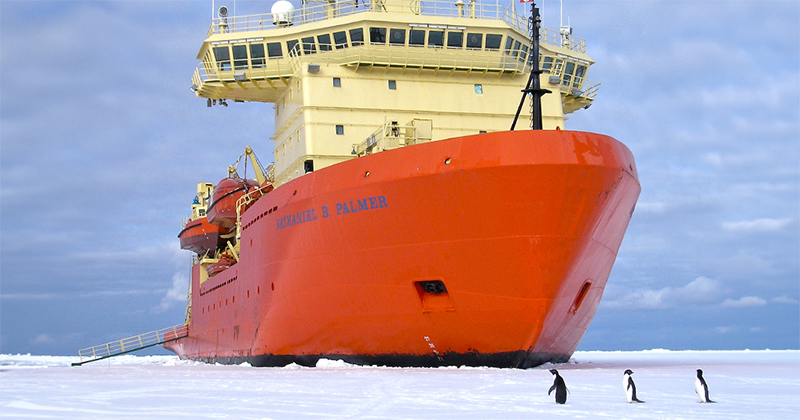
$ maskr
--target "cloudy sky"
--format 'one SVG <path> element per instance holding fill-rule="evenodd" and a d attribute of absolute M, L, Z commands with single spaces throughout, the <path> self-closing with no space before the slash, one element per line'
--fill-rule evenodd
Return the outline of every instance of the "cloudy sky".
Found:
<path fill-rule="evenodd" d="M 190 254 L 178 248 L 177 234 L 199 181 L 217 182 L 245 145 L 251 144 L 265 163 L 271 157 L 272 106 L 257 103 L 208 108 L 188 90 L 198 51 L 211 20 L 211 1 L 1 1 L 0 9 L 0 353 L 73 354 L 80 348 L 183 322 Z M 586 76 L 603 83 L 595 105 L 572 116 L 567 127 L 612 135 L 629 146 L 636 158 L 643 191 L 596 317 L 579 348 L 584 350 L 800 348 L 800 4 L 796 1 L 565 1 L 563 10 L 577 36 L 587 39 L 587 51 L 597 62 Z M 236 1 L 237 13 L 268 12 L 271 1 Z M 559 27 L 558 1 L 550 0 L 543 5 L 545 27 Z"/>

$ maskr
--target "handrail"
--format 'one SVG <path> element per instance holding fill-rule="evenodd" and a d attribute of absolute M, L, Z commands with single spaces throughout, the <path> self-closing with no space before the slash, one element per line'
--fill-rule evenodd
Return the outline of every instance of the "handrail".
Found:
<path fill-rule="evenodd" d="M 291 25 L 296 26 L 362 13 L 373 12 L 377 13 L 384 12 L 465 19 L 465 26 L 471 19 L 494 20 L 503 21 L 518 31 L 528 34 L 528 19 L 526 15 L 518 13 L 513 6 L 515 0 L 510 0 L 510 5 L 488 4 L 467 1 L 459 7 L 458 2 L 437 0 L 412 2 L 419 6 L 390 4 L 379 8 L 374 6 L 383 2 L 376 0 L 371 3 L 362 1 L 362 7 L 357 7 L 353 1 L 338 1 L 332 6 L 307 3 L 302 7 L 290 13 L 270 13 L 214 18 L 208 32 L 209 37 L 216 34 L 269 30 L 289 26 L 281 23 L 291 18 Z M 576 52 L 585 53 L 585 39 L 546 28 L 541 28 L 540 42 L 564 48 Z"/>
<path fill-rule="evenodd" d="M 184 324 L 174 326 L 154 331 L 95 346 L 82 349 L 78 351 L 79 362 L 72 363 L 72 366 L 79 366 L 83 364 L 139 350 L 179 339 L 188 336 L 188 326 Z"/>
<path fill-rule="evenodd" d="M 417 131 L 417 127 L 413 125 L 401 125 L 386 121 L 381 127 L 376 130 L 361 143 L 351 145 L 355 155 L 359 157 L 379 151 L 388 150 L 411 145 L 432 140 L 429 138 L 419 138 Z"/>
<path fill-rule="evenodd" d="M 489 4 L 468 1 L 460 7 L 454 1 L 412 1 L 408 3 L 385 3 L 379 0 L 374 0 L 358 6 L 353 1 L 339 1 L 332 5 L 326 4 L 313 4 L 306 2 L 304 6 L 289 13 L 268 13 L 236 16 L 220 17 L 213 19 L 207 35 L 266 30 L 284 27 L 290 24 L 296 26 L 362 13 L 393 13 L 431 16 L 452 17 L 468 19 L 502 20 L 518 30 L 527 32 L 527 17 L 516 12 L 513 6 L 515 0 L 510 0 L 509 5 Z"/>
<path fill-rule="evenodd" d="M 242 229 L 241 218 L 243 212 L 242 209 L 247 206 L 256 201 L 274 189 L 273 180 L 269 178 L 267 183 L 251 190 L 237 199 L 236 206 L 236 210 L 237 214 L 236 219 L 236 239 L 240 238 Z"/>
<path fill-rule="evenodd" d="M 381 45 L 366 44 L 358 47 L 320 51 L 313 54 L 313 62 L 318 63 L 326 63 L 348 65 L 372 65 L 398 67 L 453 70 L 454 69 L 479 72 L 487 71 L 518 72 L 529 70 L 528 60 L 508 55 L 504 50 L 466 50 L 443 47 L 436 48 L 428 47 Z M 265 66 L 261 68 L 218 70 L 203 63 L 198 64 L 192 77 L 193 89 L 197 89 L 208 81 L 234 83 L 236 73 L 243 75 L 245 80 L 286 79 L 292 77 L 300 63 L 300 57 L 290 53 L 288 66 L 285 58 L 268 60 Z M 312 56 L 303 55 L 307 60 Z"/>

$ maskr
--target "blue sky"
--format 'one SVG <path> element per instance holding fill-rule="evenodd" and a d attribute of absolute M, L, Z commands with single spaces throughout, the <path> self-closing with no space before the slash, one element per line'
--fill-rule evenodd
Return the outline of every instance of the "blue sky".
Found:
<path fill-rule="evenodd" d="M 183 322 L 191 254 L 178 248 L 177 236 L 199 181 L 215 182 L 224 177 L 227 166 L 250 143 L 265 163 L 271 157 L 272 107 L 261 103 L 209 108 L 189 91 L 190 78 L 211 17 L 211 1 L 53 1 L 2 1 L 0 10 L 0 353 L 73 354 L 80 348 Z M 626 144 L 636 157 L 643 191 L 596 316 L 579 350 L 800 348 L 800 5 L 797 1 L 567 1 L 563 13 L 596 61 L 586 77 L 602 82 L 596 104 L 571 116 L 567 128 L 610 134 Z M 237 14 L 267 12 L 271 2 L 238 0 Z M 559 27 L 558 1 L 543 3 L 544 27 Z"/>

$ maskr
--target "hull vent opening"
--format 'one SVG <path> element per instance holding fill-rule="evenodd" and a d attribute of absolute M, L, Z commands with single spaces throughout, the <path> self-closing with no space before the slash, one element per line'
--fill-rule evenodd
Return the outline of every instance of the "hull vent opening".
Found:
<path fill-rule="evenodd" d="M 443 280 L 437 279 L 418 280 L 413 283 L 422 305 L 423 313 L 438 312 L 455 312 L 455 306 L 453 301 Z"/>
<path fill-rule="evenodd" d="M 428 293 L 437 294 L 444 292 L 447 292 L 446 286 L 444 285 L 443 281 L 439 280 L 433 280 L 431 281 L 423 281 L 417 282 L 421 285 L 422 290 Z"/>
<path fill-rule="evenodd" d="M 569 311 L 572 314 L 576 314 L 578 310 L 583 302 L 591 286 L 591 281 L 587 280 L 581 287 Z"/>

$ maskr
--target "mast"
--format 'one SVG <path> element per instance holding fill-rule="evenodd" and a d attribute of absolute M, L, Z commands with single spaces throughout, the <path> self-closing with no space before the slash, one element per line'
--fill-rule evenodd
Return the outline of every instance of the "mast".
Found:
<path fill-rule="evenodd" d="M 538 7 L 536 7 L 535 2 L 531 0 L 531 14 L 528 25 L 531 33 L 531 40 L 532 44 L 531 49 L 531 72 L 525 89 L 522 90 L 523 94 L 513 121 L 510 130 L 514 130 L 524 102 L 527 95 L 532 95 L 532 109 L 531 130 L 542 130 L 542 121 L 541 98 L 544 94 L 552 92 L 541 88 L 540 76 L 543 72 L 539 67 L 539 39 L 541 19 Z"/>

